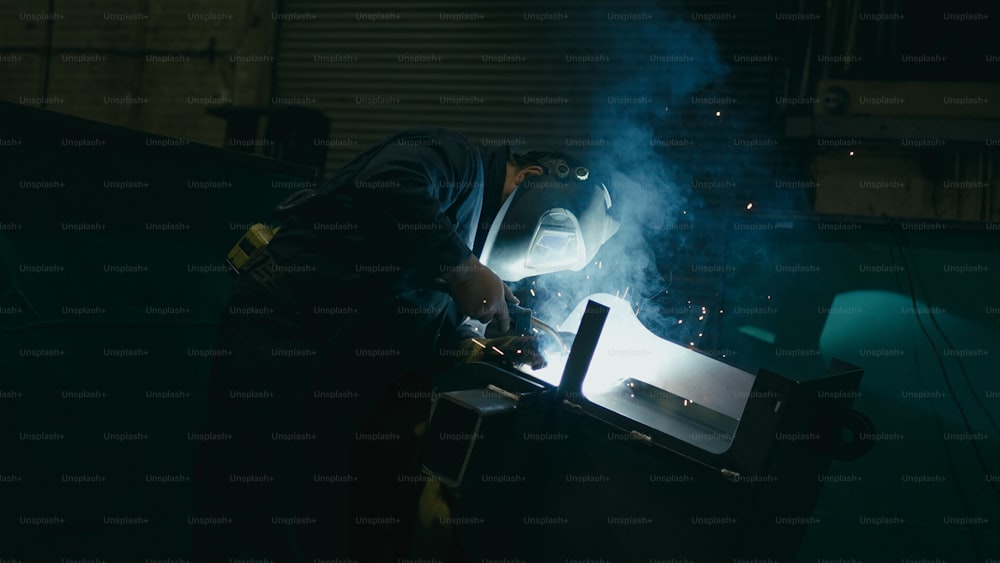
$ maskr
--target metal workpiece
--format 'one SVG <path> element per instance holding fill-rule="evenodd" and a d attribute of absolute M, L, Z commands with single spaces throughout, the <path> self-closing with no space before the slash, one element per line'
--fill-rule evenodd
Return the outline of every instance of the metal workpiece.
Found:
<path fill-rule="evenodd" d="M 538 419 L 547 405 L 546 399 L 555 393 L 552 389 L 508 367 L 484 362 L 473 362 L 453 370 L 439 379 L 424 440 L 423 473 L 449 486 L 457 489 L 463 486 L 470 463 L 474 469 L 485 470 L 492 455 L 502 455 L 517 449 L 516 441 L 520 438 L 516 427 L 532 428 L 540 424 Z M 480 440 L 485 440 L 486 447 L 479 447 Z"/>
<path fill-rule="evenodd" d="M 808 523 L 831 461 L 855 459 L 871 449 L 873 430 L 866 417 L 850 409 L 864 370 L 836 359 L 823 377 L 797 380 L 763 369 L 753 374 L 651 334 L 612 295 L 593 295 L 566 321 L 578 324 L 569 354 L 555 365 L 562 377 L 537 377 L 525 369 L 476 363 L 461 366 L 437 380 L 437 397 L 429 428 L 446 436 L 468 435 L 474 439 L 447 443 L 438 437 L 426 442 L 425 471 L 458 488 L 454 515 L 480 519 L 485 525 L 459 528 L 462 545 L 475 557 L 504 557 L 486 538 L 501 535 L 537 535 L 542 559 L 578 555 L 616 560 L 645 560 L 657 557 L 667 545 L 673 557 L 689 556 L 697 560 L 730 560 L 736 556 L 792 560 L 808 527 L 780 525 L 789 519 Z M 536 517 L 557 525 L 527 527 Z"/>
<path fill-rule="evenodd" d="M 474 449 L 484 427 L 488 425 L 487 419 L 513 411 L 517 405 L 517 395 L 495 388 L 475 389 L 447 392 L 437 397 L 433 406 L 426 439 L 427 448 L 422 471 L 427 475 L 455 488 L 460 487 Z"/>

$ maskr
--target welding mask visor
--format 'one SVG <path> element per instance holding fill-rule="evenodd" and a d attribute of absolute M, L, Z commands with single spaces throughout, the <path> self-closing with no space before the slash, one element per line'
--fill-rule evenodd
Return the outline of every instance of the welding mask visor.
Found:
<path fill-rule="evenodd" d="M 579 271 L 594 257 L 600 247 L 617 231 L 620 224 L 617 207 L 613 205 L 611 191 L 605 182 L 596 178 L 589 169 L 573 157 L 562 153 L 548 153 L 538 161 L 545 173 L 527 178 L 509 197 L 493 221 L 479 260 L 505 281 L 518 281 L 526 277 L 568 270 Z"/>

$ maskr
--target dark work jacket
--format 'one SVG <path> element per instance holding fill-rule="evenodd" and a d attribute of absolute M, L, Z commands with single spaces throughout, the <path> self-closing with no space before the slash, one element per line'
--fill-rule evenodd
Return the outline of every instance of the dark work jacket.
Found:
<path fill-rule="evenodd" d="M 439 128 L 419 128 L 396 134 L 354 158 L 311 198 L 294 208 L 256 267 L 237 279 L 219 329 L 218 349 L 230 352 L 213 358 L 206 429 L 232 436 L 223 442 L 206 441 L 199 455 L 196 482 L 197 511 L 202 515 L 234 515 L 231 527 L 195 526 L 195 560 L 232 561 L 231 557 L 264 557 L 277 561 L 311 561 L 318 557 L 345 557 L 348 532 L 351 528 L 351 555 L 356 560 L 379 560 L 370 553 L 403 547 L 413 534 L 404 521 L 412 515 L 414 499 L 401 489 L 395 474 L 406 471 L 416 450 L 411 430 L 428 415 L 429 401 L 406 399 L 428 393 L 438 362 L 452 363 L 454 356 L 438 354 L 456 334 L 460 322 L 452 299 L 434 286 L 433 279 L 471 255 L 485 216 L 491 221 L 499 205 L 508 148 L 478 147 L 457 133 Z M 247 494 L 243 484 L 231 485 L 229 476 L 249 470 L 275 476 L 274 484 Z M 346 488 L 313 481 L 316 474 L 345 475 L 348 471 L 365 479 L 351 485 L 349 511 Z M 270 525 L 273 514 L 313 515 L 320 524 L 293 528 Z M 399 515 L 399 526 L 349 526 L 357 514 Z M 269 434 L 277 430 L 308 432 L 316 436 L 292 447 Z M 270 393 L 266 402 L 231 399 L 232 389 Z M 370 441 L 354 439 L 358 430 L 397 435 L 400 440 Z M 316 400 L 315 392 L 351 391 L 351 401 Z M 262 258 L 273 258 L 276 276 L 265 284 L 252 273 L 272 265 Z"/>
<path fill-rule="evenodd" d="M 459 133 L 441 128 L 414 128 L 391 136 L 351 160 L 313 197 L 293 208 L 270 246 L 276 258 L 298 277 L 314 282 L 299 289 L 306 292 L 325 288 L 356 287 L 368 297 L 392 296 L 407 288 L 425 287 L 478 250 L 498 207 L 504 176 L 508 147 L 477 147 Z"/>

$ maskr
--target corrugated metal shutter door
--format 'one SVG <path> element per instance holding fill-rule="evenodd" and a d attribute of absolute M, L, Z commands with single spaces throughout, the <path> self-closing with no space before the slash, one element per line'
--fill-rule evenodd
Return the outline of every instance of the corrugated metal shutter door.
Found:
<path fill-rule="evenodd" d="M 709 25 L 693 33 L 691 11 L 677 9 L 670 18 L 654 7 L 587 1 L 567 3 L 536 3 L 435 1 L 403 4 L 355 1 L 319 2 L 288 0 L 274 16 L 280 23 L 274 103 L 298 102 L 324 111 L 332 120 L 326 176 L 364 148 L 398 129 L 418 125 L 436 125 L 456 129 L 478 142 L 490 139 L 505 140 L 513 146 L 570 148 L 610 142 L 593 124 L 593 118 L 636 109 L 611 103 L 609 96 L 649 97 L 649 111 L 664 111 L 675 83 L 680 94 L 683 80 L 699 81 L 712 71 L 704 36 L 712 37 Z M 710 130 L 694 127 L 682 132 L 688 137 L 714 134 Z M 739 42 L 748 40 L 745 30 Z M 672 75 L 684 78 L 676 83 Z"/>
<path fill-rule="evenodd" d="M 528 21 L 508 3 L 488 2 L 473 4 L 448 1 L 395 5 L 359 1 L 330 3 L 288 1 L 284 13 L 315 13 L 316 19 L 283 23 L 280 35 L 276 85 L 277 97 L 306 98 L 332 118 L 328 173 L 368 145 L 401 128 L 418 125 L 436 125 L 456 129 L 475 139 L 507 137 L 526 143 L 549 142 L 555 131 L 562 131 L 568 116 L 586 112 L 590 102 L 563 74 L 552 71 L 558 48 L 548 32 L 565 26 Z M 553 104 L 524 104 L 524 97 L 552 98 Z"/>

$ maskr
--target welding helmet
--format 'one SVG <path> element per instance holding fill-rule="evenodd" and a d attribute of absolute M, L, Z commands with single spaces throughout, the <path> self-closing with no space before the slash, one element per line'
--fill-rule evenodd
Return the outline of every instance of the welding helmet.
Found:
<path fill-rule="evenodd" d="M 543 174 L 525 179 L 506 200 L 493 221 L 480 256 L 480 261 L 495 272 L 503 280 L 513 282 L 532 276 L 568 270 L 578 271 L 591 261 L 598 250 L 619 228 L 620 218 L 606 179 L 600 178 L 583 163 L 571 155 L 555 152 L 525 154 L 543 168 Z"/>

